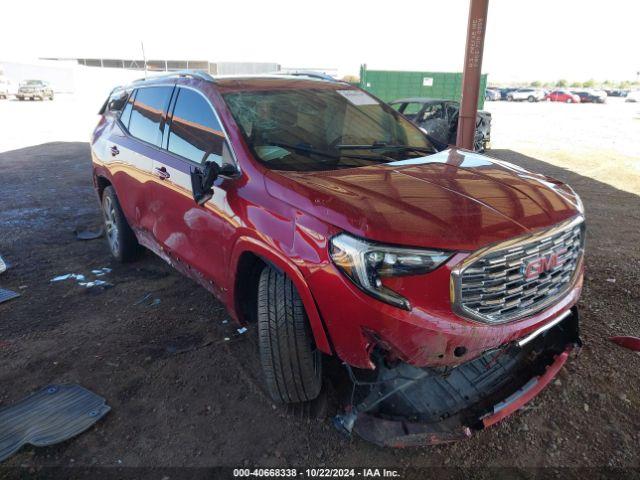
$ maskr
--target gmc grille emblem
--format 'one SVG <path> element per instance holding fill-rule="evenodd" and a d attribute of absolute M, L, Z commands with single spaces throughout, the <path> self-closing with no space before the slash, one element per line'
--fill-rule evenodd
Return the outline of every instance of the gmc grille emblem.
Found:
<path fill-rule="evenodd" d="M 526 261 L 523 265 L 523 272 L 525 280 L 531 280 L 538 277 L 542 274 L 553 270 L 564 262 L 559 257 L 568 251 L 566 248 L 561 248 L 546 255 L 533 258 Z"/>

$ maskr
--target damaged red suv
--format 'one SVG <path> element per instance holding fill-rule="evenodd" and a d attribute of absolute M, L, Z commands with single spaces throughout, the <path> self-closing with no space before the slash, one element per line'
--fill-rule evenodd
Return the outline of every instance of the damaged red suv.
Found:
<path fill-rule="evenodd" d="M 382 445 L 406 445 L 454 440 L 499 421 L 538 393 L 564 364 L 572 347 L 579 345 L 577 301 L 583 285 L 584 210 L 577 194 L 562 182 L 466 150 L 450 149 L 438 151 L 427 135 L 386 104 L 354 86 L 324 79 L 278 76 L 214 78 L 192 70 L 140 81 L 115 89 L 105 103 L 92 140 L 93 178 L 102 206 L 109 247 L 118 261 L 134 260 L 144 246 L 215 295 L 239 324 L 257 324 L 264 378 L 274 401 L 290 403 L 314 400 L 322 388 L 323 356 L 336 355 L 344 364 L 352 384 L 351 403 L 334 421 L 338 427 Z"/>

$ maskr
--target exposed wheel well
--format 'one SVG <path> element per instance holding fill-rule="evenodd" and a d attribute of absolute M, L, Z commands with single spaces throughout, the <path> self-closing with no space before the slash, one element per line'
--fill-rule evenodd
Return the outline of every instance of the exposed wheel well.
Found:
<path fill-rule="evenodd" d="M 251 252 L 244 252 L 241 256 L 238 262 L 236 273 L 235 300 L 236 310 L 242 322 L 253 323 L 257 322 L 257 296 L 260 274 L 267 264 L 262 258 Z"/>
<path fill-rule="evenodd" d="M 97 176 L 95 181 L 98 195 L 101 200 L 104 189 L 112 184 L 111 183 L 107 178 L 101 176 Z"/>

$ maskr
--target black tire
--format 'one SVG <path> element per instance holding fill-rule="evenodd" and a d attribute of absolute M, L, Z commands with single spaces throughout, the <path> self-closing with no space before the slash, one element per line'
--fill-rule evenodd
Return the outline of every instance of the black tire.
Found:
<path fill-rule="evenodd" d="M 272 399 L 279 403 L 295 403 L 313 400 L 319 395 L 322 384 L 322 354 L 316 347 L 303 304 L 295 287 L 287 276 L 268 265 L 262 272 L 259 280 L 257 310 L 260 356 L 267 386 Z"/>
<path fill-rule="evenodd" d="M 529 96 L 528 99 L 529 102 L 536 102 L 536 98 L 533 96 Z"/>
<path fill-rule="evenodd" d="M 511 95 L 507 96 L 507 101 L 511 102 L 511 101 L 515 100 L 513 98 L 513 96 L 509 96 Z"/>
<path fill-rule="evenodd" d="M 114 258 L 123 263 L 135 260 L 139 255 L 142 249 L 138 242 L 123 213 L 116 194 L 112 186 L 107 186 L 103 192 L 101 202 L 105 227 L 105 236 L 111 252 Z"/>

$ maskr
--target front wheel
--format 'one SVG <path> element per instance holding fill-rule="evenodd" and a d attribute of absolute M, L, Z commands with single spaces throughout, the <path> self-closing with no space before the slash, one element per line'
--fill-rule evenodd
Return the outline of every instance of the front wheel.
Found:
<path fill-rule="evenodd" d="M 267 386 L 272 399 L 279 403 L 295 403 L 313 400 L 319 395 L 322 383 L 322 353 L 316 348 L 304 306 L 292 281 L 284 274 L 267 265 L 262 272 L 259 279 L 257 309 L 260 356 Z"/>
<path fill-rule="evenodd" d="M 536 100 L 537 99 L 533 96 L 529 96 L 528 99 L 529 102 L 535 102 Z"/>

